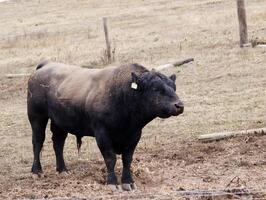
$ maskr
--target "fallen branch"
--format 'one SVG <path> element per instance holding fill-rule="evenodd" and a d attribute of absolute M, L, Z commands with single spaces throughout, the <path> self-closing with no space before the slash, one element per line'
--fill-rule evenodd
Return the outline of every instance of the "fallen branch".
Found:
<path fill-rule="evenodd" d="M 199 189 L 191 190 L 177 190 L 168 192 L 160 193 L 142 193 L 144 192 L 138 193 L 139 192 L 131 193 L 115 193 L 111 195 L 98 196 L 92 197 L 91 198 L 95 200 L 100 199 L 109 199 L 110 197 L 114 199 L 132 199 L 130 198 L 139 199 L 176 199 L 180 197 L 189 198 L 198 198 L 211 199 L 215 198 L 228 199 L 228 198 L 241 199 L 245 198 L 245 197 L 249 199 L 257 198 L 261 198 L 261 199 L 265 196 L 265 192 L 261 190 L 257 189 L 249 188 L 251 189 L 243 188 L 229 188 L 225 189 L 221 189 L 203 190 Z"/>
<path fill-rule="evenodd" d="M 266 128 L 262 128 L 258 129 L 254 129 L 244 130 L 228 132 L 221 132 L 208 134 L 200 135 L 198 138 L 200 141 L 207 142 L 220 140 L 234 137 L 239 136 L 256 135 L 266 135 Z"/>
<path fill-rule="evenodd" d="M 32 75 L 30 74 L 6 74 L 5 77 L 8 78 L 13 78 L 26 77 Z"/>
<path fill-rule="evenodd" d="M 239 188 L 230 188 L 226 189 L 222 189 L 206 190 L 193 190 L 177 191 L 177 193 L 179 196 L 188 197 L 221 197 L 226 198 L 233 197 L 237 199 L 241 199 L 243 197 L 255 197 L 261 195 L 265 195 L 263 194 L 265 193 L 260 190 L 253 189 Z"/>
<path fill-rule="evenodd" d="M 261 47 L 266 48 L 266 44 L 259 44 L 255 47 Z"/>
<path fill-rule="evenodd" d="M 253 47 L 253 48 L 257 47 L 261 47 L 265 48 L 266 46 L 266 42 L 252 41 L 249 43 L 243 44 L 243 47 Z"/>
<path fill-rule="evenodd" d="M 241 46 L 243 47 L 252 47 L 252 43 L 246 43 Z"/>
<path fill-rule="evenodd" d="M 180 61 L 178 61 L 171 63 L 163 65 L 162 65 L 155 67 L 155 71 L 156 70 L 160 71 L 165 69 L 168 68 L 180 66 L 190 62 L 194 61 L 194 58 L 190 58 Z"/>
<path fill-rule="evenodd" d="M 253 39 L 252 41 L 251 39 L 251 43 L 252 47 L 266 47 L 266 42 L 265 41 L 261 41 L 257 39 Z"/>

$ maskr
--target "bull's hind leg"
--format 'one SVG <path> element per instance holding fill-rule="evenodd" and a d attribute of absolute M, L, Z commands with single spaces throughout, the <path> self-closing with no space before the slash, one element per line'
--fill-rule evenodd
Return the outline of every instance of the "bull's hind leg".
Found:
<path fill-rule="evenodd" d="M 40 154 L 45 138 L 45 131 L 48 120 L 48 117 L 33 116 L 29 116 L 29 120 L 32 128 L 32 138 L 33 150 L 34 156 L 33 163 L 31 171 L 33 174 L 37 174 L 39 178 L 40 177 L 42 172 L 42 169 L 40 161 Z"/>
<path fill-rule="evenodd" d="M 55 152 L 56 160 L 56 170 L 60 173 L 65 171 L 66 173 L 67 171 L 67 169 L 65 165 L 63 154 L 63 152 L 65 141 L 66 138 L 68 133 L 64 131 L 60 128 L 53 122 L 51 122 L 51 130 L 53 134 L 52 138 L 53 142 L 53 147 Z"/>

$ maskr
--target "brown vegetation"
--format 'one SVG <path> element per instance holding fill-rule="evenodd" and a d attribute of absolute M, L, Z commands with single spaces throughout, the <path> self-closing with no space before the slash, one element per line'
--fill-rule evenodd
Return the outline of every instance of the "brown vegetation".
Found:
<path fill-rule="evenodd" d="M 134 198 L 139 199 L 149 198 L 178 199 L 176 190 L 219 189 L 241 187 L 261 191 L 266 190 L 266 136 L 239 138 L 204 144 L 194 139 L 198 134 L 214 132 L 266 127 L 265 115 L 266 111 L 266 53 L 265 48 L 239 48 L 239 42 L 236 2 L 229 0 L 182 0 L 178 1 L 152 0 L 143 1 L 107 0 L 102 1 L 92 0 L 69 0 L 63 2 L 58 0 L 30 1 L 8 1 L 0 4 L 1 25 L 0 41 L 0 199 L 70 197 L 83 197 L 99 199 L 114 198 Z M 26 90 L 27 76 L 9 80 L 4 74 L 15 73 L 31 73 L 40 60 L 48 59 L 66 63 L 87 66 L 98 66 L 104 63 L 101 58 L 105 48 L 102 20 L 103 15 L 108 17 L 110 39 L 116 50 L 115 55 L 116 64 L 132 62 L 138 62 L 149 68 L 192 56 L 196 60 L 181 69 L 167 69 L 165 73 L 179 72 L 177 78 L 177 92 L 185 104 L 185 112 L 182 116 L 165 120 L 157 119 L 146 127 L 135 155 L 133 170 L 138 189 L 135 193 L 113 193 L 104 186 L 104 165 L 93 138 L 84 138 L 81 157 L 77 156 L 75 139 L 72 135 L 67 139 L 65 153 L 67 164 L 72 173 L 67 177 L 60 176 L 55 173 L 55 158 L 52 148 L 50 131 L 47 130 L 46 140 L 42 156 L 45 178 L 33 180 L 30 173 L 32 158 L 31 133 L 26 114 Z M 265 0 L 246 1 L 249 38 L 264 38 L 266 33 L 266 24 L 265 17 L 266 7 Z M 118 163 L 117 172 L 121 171 L 121 163 Z M 256 193 L 258 198 L 264 195 Z"/>

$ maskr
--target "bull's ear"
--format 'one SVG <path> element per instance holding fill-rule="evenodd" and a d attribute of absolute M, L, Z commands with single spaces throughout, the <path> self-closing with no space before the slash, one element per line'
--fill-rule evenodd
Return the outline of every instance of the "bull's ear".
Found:
<path fill-rule="evenodd" d="M 132 78 L 131 88 L 135 90 L 138 90 L 139 86 L 140 79 L 137 74 L 136 75 L 133 71 L 131 74 Z"/>
<path fill-rule="evenodd" d="M 169 77 L 174 83 L 176 80 L 176 76 L 177 75 L 173 74 Z"/>
<path fill-rule="evenodd" d="M 134 72 L 131 73 L 132 78 L 132 82 L 137 83 L 139 83 L 140 77 L 139 79 L 138 75 Z"/>

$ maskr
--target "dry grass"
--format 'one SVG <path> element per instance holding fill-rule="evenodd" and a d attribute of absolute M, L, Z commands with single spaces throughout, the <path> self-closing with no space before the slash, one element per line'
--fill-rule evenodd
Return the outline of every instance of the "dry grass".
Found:
<path fill-rule="evenodd" d="M 109 29 L 112 43 L 116 50 L 115 55 L 116 60 L 113 64 L 132 62 L 138 62 L 148 67 L 156 66 L 187 57 L 195 57 L 195 62 L 180 69 L 172 69 L 164 72 L 168 74 L 179 72 L 177 80 L 177 93 L 185 103 L 185 112 L 182 116 L 165 120 L 157 119 L 146 127 L 136 155 L 140 162 L 134 161 L 135 175 L 141 192 L 172 191 L 179 187 L 192 188 L 222 188 L 235 176 L 239 176 L 247 185 L 266 189 L 266 174 L 262 172 L 266 166 L 261 161 L 265 160 L 265 137 L 259 138 L 249 144 L 242 146 L 242 140 L 219 143 L 217 147 L 209 147 L 219 150 L 211 151 L 210 156 L 202 161 L 201 157 L 209 154 L 204 149 L 213 144 L 202 146 L 192 139 L 197 134 L 218 131 L 265 127 L 266 99 L 266 50 L 262 48 L 238 49 L 238 24 L 236 16 L 235 2 L 230 0 L 184 0 L 178 1 L 152 0 L 144 1 L 106 0 L 102 1 L 90 0 L 70 0 L 63 3 L 59 0 L 35 1 L 5 1 L 0 4 L 0 24 L 1 28 L 0 39 L 0 76 L 9 73 L 31 73 L 40 60 L 48 59 L 66 63 L 87 66 L 105 64 L 102 60 L 105 44 L 101 18 L 106 15 L 109 19 Z M 26 87 L 27 78 L 7 79 L 0 77 L 0 194 L 5 198 L 56 196 L 60 195 L 65 196 L 107 195 L 110 193 L 102 186 L 104 173 L 97 170 L 102 164 L 101 157 L 92 138 L 85 138 L 80 161 L 77 157 L 74 137 L 70 136 L 67 141 L 65 154 L 67 162 L 74 173 L 69 179 L 59 178 L 54 171 L 55 160 L 48 129 L 42 158 L 42 162 L 48 178 L 35 182 L 31 181 L 29 173 L 32 159 L 31 134 L 26 115 Z M 254 0 L 246 2 L 250 38 L 265 38 L 266 30 L 265 12 L 266 5 L 264 0 Z M 239 150 L 250 152 L 241 154 L 241 159 L 249 163 L 237 161 Z M 206 183 L 198 173 L 208 174 Z M 66 192 L 65 188 L 74 186 L 78 188 Z M 154 169 L 155 177 L 148 172 Z M 60 182 L 68 182 L 69 187 Z M 202 167 L 206 170 L 201 171 L 198 167 Z M 251 147 L 259 145 L 260 149 Z M 178 156 L 174 160 L 173 155 Z"/>

